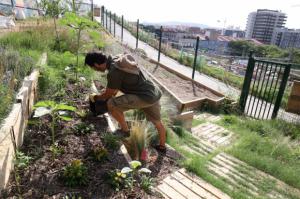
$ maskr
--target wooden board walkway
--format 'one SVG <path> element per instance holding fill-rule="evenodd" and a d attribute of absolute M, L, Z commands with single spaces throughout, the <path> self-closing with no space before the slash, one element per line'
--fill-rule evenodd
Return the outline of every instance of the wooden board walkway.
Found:
<path fill-rule="evenodd" d="M 193 128 L 192 129 L 192 134 L 201 139 L 202 140 L 204 140 L 212 144 L 217 147 L 226 146 L 230 145 L 232 143 L 234 135 L 233 133 L 220 126 L 217 125 L 209 122 L 206 122 L 206 123 L 199 125 Z"/>
<path fill-rule="evenodd" d="M 162 182 L 157 188 L 164 197 L 168 199 L 230 199 L 230 197 L 226 194 L 221 191 L 200 178 L 193 174 L 189 173 L 184 169 L 181 169 L 171 174 L 162 181 Z"/>

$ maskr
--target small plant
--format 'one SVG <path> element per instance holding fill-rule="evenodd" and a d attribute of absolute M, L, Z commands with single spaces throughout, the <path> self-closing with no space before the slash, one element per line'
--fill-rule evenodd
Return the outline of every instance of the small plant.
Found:
<path fill-rule="evenodd" d="M 232 115 L 226 115 L 222 118 L 222 123 L 223 121 L 224 125 L 233 125 L 238 123 L 238 118 L 236 116 Z"/>
<path fill-rule="evenodd" d="M 66 121 L 70 121 L 71 119 L 70 115 L 69 117 L 66 111 L 75 111 L 76 109 L 75 107 L 66 105 L 64 104 L 57 103 L 53 101 L 40 101 L 34 105 L 34 111 L 35 109 L 34 116 L 32 117 L 37 118 L 41 117 L 45 115 L 50 115 L 52 119 L 51 126 L 52 140 L 52 144 L 55 145 L 55 126 L 58 119 L 61 119 Z"/>
<path fill-rule="evenodd" d="M 65 182 L 66 185 L 72 187 L 79 185 L 83 185 L 87 184 L 88 179 L 87 178 L 87 169 L 84 165 L 81 160 L 73 160 L 69 165 L 64 168 L 63 173 L 63 178 Z"/>
<path fill-rule="evenodd" d="M 110 179 L 109 183 L 110 183 L 112 187 L 114 187 L 116 191 L 120 191 L 125 185 L 125 180 L 127 176 L 124 172 L 123 174 L 118 168 L 117 170 L 113 171 L 112 170 L 109 174 Z"/>
<path fill-rule="evenodd" d="M 57 145 L 59 144 L 57 143 L 53 144 L 55 145 L 52 144 L 49 149 L 52 153 L 53 157 L 54 158 L 60 155 L 65 151 Z"/>
<path fill-rule="evenodd" d="M 92 154 L 91 154 L 94 160 L 98 162 L 102 162 L 108 159 L 108 152 L 105 148 L 99 147 L 94 147 L 96 148 L 92 149 Z"/>
<path fill-rule="evenodd" d="M 29 163 L 32 158 L 17 150 L 14 159 L 14 171 L 15 169 L 14 176 L 15 180 L 18 194 L 21 194 L 20 183 L 20 175 L 19 173 L 20 169 L 23 169 L 28 167 Z M 19 196 L 20 198 L 20 195 Z"/>
<path fill-rule="evenodd" d="M 142 175 L 141 178 L 141 180 L 140 185 L 143 190 L 147 193 L 151 192 L 151 190 L 153 186 L 153 178 L 149 177 L 151 176 L 146 175 Z"/>
<path fill-rule="evenodd" d="M 146 168 L 137 169 L 141 167 L 141 162 L 134 160 L 129 163 L 131 167 L 124 167 L 121 171 L 117 169 L 113 172 L 110 173 L 111 179 L 110 184 L 118 191 L 124 188 L 132 190 L 134 186 L 138 186 L 142 188 L 146 192 L 150 192 L 153 184 L 153 179 L 148 175 L 152 174 L 150 170 Z"/>
<path fill-rule="evenodd" d="M 14 162 L 16 167 L 19 169 L 23 169 L 28 167 L 30 160 L 31 160 L 33 159 L 29 156 L 26 156 L 23 152 L 17 151 L 15 157 L 15 162 Z"/>
<path fill-rule="evenodd" d="M 76 112 L 76 113 L 79 117 L 83 118 L 87 117 L 88 114 L 86 110 L 82 109 L 77 111 Z"/>
<path fill-rule="evenodd" d="M 75 134 L 78 135 L 85 135 L 91 133 L 95 128 L 93 124 L 87 124 L 82 122 L 80 123 L 79 123 L 74 126 Z"/>
<path fill-rule="evenodd" d="M 106 147 L 112 150 L 115 150 L 119 148 L 119 140 L 118 136 L 114 135 L 110 133 L 105 133 L 102 137 L 104 144 Z"/>

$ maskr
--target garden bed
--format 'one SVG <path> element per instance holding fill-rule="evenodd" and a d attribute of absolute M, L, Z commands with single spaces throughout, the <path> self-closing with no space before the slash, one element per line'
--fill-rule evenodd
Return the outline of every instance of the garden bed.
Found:
<path fill-rule="evenodd" d="M 44 116 L 39 119 L 30 119 L 28 127 L 25 134 L 24 143 L 20 151 L 30 158 L 29 163 L 26 167 L 17 169 L 10 178 L 7 188 L 1 193 L 3 198 L 12 198 L 15 196 L 20 196 L 24 198 L 51 198 L 55 197 L 60 198 L 66 197 L 99 198 L 144 198 L 149 196 L 139 187 L 134 185 L 133 189 L 123 189 L 117 192 L 111 184 L 112 182 L 109 173 L 129 165 L 124 156 L 119 150 L 121 143 L 119 138 L 115 135 L 108 133 L 108 127 L 107 122 L 104 116 L 83 118 L 76 114 L 72 114 L 73 118 L 70 122 L 62 121 L 58 122 L 56 126 L 56 137 L 55 137 L 57 149 L 55 149 L 51 143 L 51 133 L 50 124 L 52 119 L 48 116 Z M 148 160 L 143 165 L 152 171 L 151 176 L 156 183 L 161 180 L 168 174 L 178 168 L 176 161 L 173 156 L 159 154 L 154 150 L 150 148 Z M 86 184 L 79 186 L 67 186 L 63 178 L 64 168 L 74 160 L 80 160 L 85 166 L 87 170 L 87 179 Z M 83 87 L 79 87 L 71 84 L 66 84 L 68 96 L 65 96 L 66 100 L 75 106 L 80 110 L 87 105 L 84 101 L 84 97 L 88 90 Z M 102 161 L 98 162 L 93 158 L 93 149 L 97 148 L 106 149 L 108 153 L 107 158 Z M 79 135 L 74 127 L 81 122 L 88 126 L 93 125 L 94 127 L 90 133 Z M 82 94 L 79 98 L 72 98 L 75 89 Z M 159 194 L 154 192 L 152 198 L 160 198 Z"/>
<path fill-rule="evenodd" d="M 143 66 L 147 69 L 148 75 L 152 77 L 159 85 L 169 93 L 177 100 L 178 104 L 178 108 L 181 113 L 185 108 L 190 110 L 199 107 L 205 103 L 213 107 L 217 107 L 225 97 L 223 95 L 217 92 L 212 90 L 205 86 L 182 75 L 175 71 L 171 70 L 163 65 L 159 64 L 152 60 L 149 62 L 142 62 Z"/>

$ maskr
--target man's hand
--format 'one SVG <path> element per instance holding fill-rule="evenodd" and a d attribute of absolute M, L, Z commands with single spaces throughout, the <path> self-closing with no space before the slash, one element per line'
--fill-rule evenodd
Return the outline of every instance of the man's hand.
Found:
<path fill-rule="evenodd" d="M 98 94 L 95 93 L 93 93 L 89 95 L 89 100 L 94 103 L 95 101 L 95 96 Z"/>

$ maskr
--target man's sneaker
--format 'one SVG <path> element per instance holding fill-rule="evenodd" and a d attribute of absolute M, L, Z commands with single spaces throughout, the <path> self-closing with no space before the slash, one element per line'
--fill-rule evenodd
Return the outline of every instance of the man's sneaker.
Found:
<path fill-rule="evenodd" d="M 116 129 L 118 130 L 114 131 L 114 134 L 120 137 L 121 138 L 126 138 L 130 136 L 130 131 L 124 131 L 121 129 Z"/>
<path fill-rule="evenodd" d="M 154 146 L 154 147 L 157 151 L 165 154 L 167 150 L 165 146 L 157 145 Z"/>

